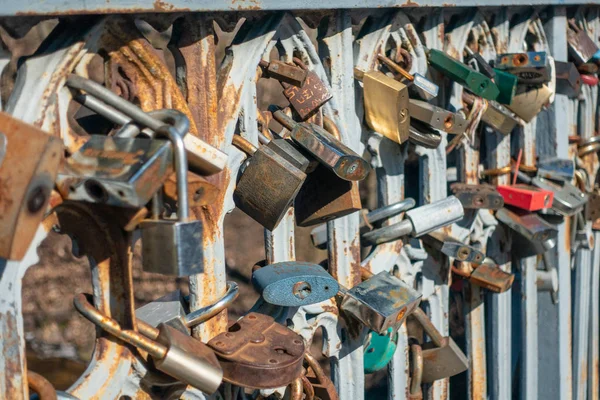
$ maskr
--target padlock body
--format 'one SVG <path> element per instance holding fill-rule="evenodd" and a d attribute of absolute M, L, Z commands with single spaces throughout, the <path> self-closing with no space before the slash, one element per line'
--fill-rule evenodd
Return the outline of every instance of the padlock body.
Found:
<path fill-rule="evenodd" d="M 418 237 L 440 228 L 458 221 L 462 219 L 464 215 L 464 210 L 459 200 L 455 196 L 450 196 L 445 199 L 410 210 L 406 212 L 405 217 L 412 223 L 413 229 L 413 236 Z"/>
<path fill-rule="evenodd" d="M 189 334 L 189 330 L 185 324 L 185 317 L 188 311 L 183 300 L 180 290 L 176 290 L 161 297 L 135 310 L 136 318 L 143 321 L 152 326 L 157 327 L 162 323 L 170 326 L 184 333 Z"/>
<path fill-rule="evenodd" d="M 171 173 L 173 161 L 171 144 L 164 140 L 137 139 L 110 137 L 99 135 L 92 135 L 88 141 L 75 153 L 69 158 L 60 172 L 57 179 L 57 186 L 62 196 L 67 199 L 105 204 L 113 206 L 139 208 L 145 206 Z"/>
<path fill-rule="evenodd" d="M 515 95 L 511 104 L 506 106 L 518 116 L 526 122 L 530 122 L 542 109 L 549 101 L 552 95 L 552 92 L 547 85 L 542 85 L 539 87 L 524 87 L 523 91 L 518 90 L 516 95 Z"/>
<path fill-rule="evenodd" d="M 62 141 L 31 125 L 27 124 L 4 113 L 0 113 L 0 129 L 4 135 L 3 146 L 4 155 L 0 163 L 0 258 L 15 260 L 22 260 L 44 216 L 62 157 L 63 151 Z"/>
<path fill-rule="evenodd" d="M 294 65 L 287 64 L 281 61 L 277 60 L 271 60 L 267 68 L 267 72 L 268 76 L 277 80 L 281 82 L 285 82 L 291 85 L 301 88 L 307 76 L 308 71 Z"/>
<path fill-rule="evenodd" d="M 442 346 L 438 348 L 434 346 L 431 342 L 424 344 L 422 353 L 423 357 L 423 366 L 422 383 L 431 383 L 437 380 L 447 378 L 458 374 L 468 369 L 469 361 L 451 337 L 444 337 Z"/>
<path fill-rule="evenodd" d="M 255 313 L 249 313 L 228 328 L 228 332 L 221 333 L 207 343 L 215 352 L 224 371 L 224 380 L 239 386 L 261 389 L 267 389 L 285 386 L 301 376 L 303 367 L 302 362 L 304 357 L 305 347 L 303 338 L 291 330 L 275 322 L 273 318 L 267 315 Z"/>
<path fill-rule="evenodd" d="M 402 83 L 378 71 L 365 72 L 363 77 L 365 120 L 368 126 L 374 131 L 397 143 L 402 143 L 408 140 L 410 119 L 409 114 L 409 97 L 408 88 Z"/>
<path fill-rule="evenodd" d="M 451 188 L 452 194 L 460 201 L 464 209 L 487 209 L 496 210 L 500 208 L 504 205 L 504 199 L 496 189 L 494 186 L 482 184 L 476 185 L 472 185 L 460 183 L 452 183 Z"/>
<path fill-rule="evenodd" d="M 273 139 L 266 145 L 273 151 L 280 156 L 285 159 L 306 174 L 310 164 L 312 162 L 290 143 L 285 139 Z"/>
<path fill-rule="evenodd" d="M 502 293 L 510 289 L 514 280 L 515 275 L 504 271 L 497 266 L 490 265 L 485 263 L 477 266 L 469 278 L 469 281 L 474 284 L 496 293 Z"/>
<path fill-rule="evenodd" d="M 493 129 L 505 135 L 510 134 L 517 125 L 518 121 L 506 108 L 495 102 L 490 102 L 482 117 L 482 121 L 489 125 Z"/>
<path fill-rule="evenodd" d="M 496 101 L 501 104 L 511 104 L 517 89 L 518 79 L 516 76 L 510 73 L 499 70 L 496 70 L 496 75 L 495 82 L 499 90 L 499 94 Z"/>
<path fill-rule="evenodd" d="M 468 245 L 440 231 L 435 231 L 421 237 L 424 243 L 425 244 L 447 256 L 457 260 L 457 261 L 468 262 L 479 264 L 484 260 L 485 256 L 481 251 L 473 246 Z"/>
<path fill-rule="evenodd" d="M 301 87 L 290 85 L 284 85 L 284 95 L 288 100 L 291 106 L 303 122 L 316 113 L 319 109 L 322 106 L 332 98 L 332 95 L 325 84 L 321 80 L 314 71 L 308 71 L 303 83 Z"/>
<path fill-rule="evenodd" d="M 195 207 L 202 206 L 214 203 L 220 195 L 220 191 L 218 187 L 207 180 L 207 179 L 192 172 L 188 171 L 187 175 L 188 189 L 188 201 L 191 207 Z M 175 210 L 178 198 L 177 191 L 177 185 L 176 174 L 173 173 L 168 177 L 163 186 L 165 199 L 163 200 L 167 203 L 170 203 Z"/>
<path fill-rule="evenodd" d="M 298 193 L 295 203 L 295 212 L 296 222 L 298 226 L 310 226 L 329 221 L 352 213 L 358 211 L 362 208 L 357 182 L 352 182 L 341 179 L 323 165 L 319 165 L 315 170 L 308 175 L 305 183 Z"/>
<path fill-rule="evenodd" d="M 267 303 L 289 307 L 298 307 L 318 303 L 333 297 L 339 290 L 339 284 L 332 276 L 319 265 L 305 262 L 281 262 L 265 266 L 254 271 L 252 275 L 252 283 Z"/>
<path fill-rule="evenodd" d="M 567 38 L 569 54 L 574 61 L 576 65 L 579 65 L 594 61 L 594 59 L 598 57 L 599 48 L 585 31 L 582 30 L 576 31 L 572 29 L 567 29 Z"/>
<path fill-rule="evenodd" d="M 305 174 L 285 159 L 266 146 L 261 146 L 250 159 L 248 164 L 237 183 L 234 193 L 234 200 L 237 207 L 267 229 L 272 231 L 279 223 L 296 197 L 306 178 Z"/>
<path fill-rule="evenodd" d="M 369 333 L 367 338 L 368 346 L 365 346 L 363 360 L 365 374 L 369 374 L 380 370 L 386 367 L 392 359 L 397 347 L 398 334 L 390 328 L 382 335 L 372 331 Z"/>
<path fill-rule="evenodd" d="M 542 84 L 550 81 L 550 66 L 548 57 L 546 52 L 526 52 L 522 53 L 508 53 L 497 55 L 496 68 L 507 72 L 516 76 L 520 84 Z"/>
<path fill-rule="evenodd" d="M 496 218 L 501 222 L 505 224 L 516 232 L 521 235 L 533 245 L 536 251 L 543 252 L 555 246 L 556 244 L 557 228 L 547 222 L 538 215 L 521 209 L 509 209 L 505 207 L 497 211 Z"/>
<path fill-rule="evenodd" d="M 167 347 L 167 352 L 164 358 L 154 360 L 155 367 L 161 371 L 208 394 L 212 394 L 218 390 L 223 378 L 223 371 L 220 366 L 215 353 L 204 343 L 172 327 L 165 324 L 159 324 L 159 335 L 156 340 L 163 345 Z"/>
<path fill-rule="evenodd" d="M 371 277 L 347 291 L 342 302 L 341 307 L 344 312 L 352 316 L 377 333 L 384 334 L 390 327 L 395 333 L 409 314 L 420 304 L 422 295 L 399 279 L 385 271 Z"/>
<path fill-rule="evenodd" d="M 587 195 L 569 182 L 558 183 L 548 179 L 539 176 L 532 179 L 532 184 L 544 190 L 552 191 L 553 193 L 552 209 L 564 216 L 571 216 L 580 211 L 587 201 Z"/>
<path fill-rule="evenodd" d="M 416 97 L 428 101 L 438 96 L 439 88 L 440 87 L 417 72 L 413 76 L 414 80 L 408 84 L 408 89 L 411 96 Z"/>
<path fill-rule="evenodd" d="M 570 181 L 574 178 L 575 172 L 575 162 L 571 159 L 565 159 L 554 157 L 548 158 L 539 158 L 537 165 L 537 176 L 539 177 L 563 181 Z"/>
<path fill-rule="evenodd" d="M 410 99 L 409 104 L 409 112 L 411 118 L 422 122 L 436 129 L 445 131 L 445 132 L 453 134 L 460 134 L 465 132 L 467 126 L 467 122 L 462 116 L 420 100 Z"/>
<path fill-rule="evenodd" d="M 554 196 L 553 192 L 528 185 L 516 184 L 518 185 L 501 185 L 497 186 L 497 190 L 503 198 L 505 204 L 511 205 L 519 208 L 523 210 L 532 211 L 542 210 L 551 206 L 553 201 Z"/>
<path fill-rule="evenodd" d="M 600 189 L 596 188 L 592 192 L 588 194 L 589 199 L 585 207 L 585 220 L 595 222 L 600 218 Z"/>
<path fill-rule="evenodd" d="M 197 221 L 186 222 L 173 220 L 145 220 L 140 224 L 142 240 L 142 264 L 144 271 L 182 277 L 204 272 L 203 243 L 203 227 L 201 222 Z"/>
<path fill-rule="evenodd" d="M 359 181 L 365 179 L 371 169 L 366 161 L 338 139 L 324 129 L 317 125 L 313 124 L 297 124 L 292 130 L 290 134 L 293 140 L 301 146 L 313 157 L 333 172 L 342 179 L 350 181 Z"/>
<path fill-rule="evenodd" d="M 581 91 L 581 83 L 580 74 L 575 64 L 569 62 L 555 61 L 556 87 L 556 93 L 568 96 L 570 98 L 574 98 L 578 97 Z"/>

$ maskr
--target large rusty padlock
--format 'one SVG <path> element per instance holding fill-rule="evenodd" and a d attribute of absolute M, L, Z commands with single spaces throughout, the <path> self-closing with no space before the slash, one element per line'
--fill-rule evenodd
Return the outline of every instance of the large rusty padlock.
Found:
<path fill-rule="evenodd" d="M 19 260 L 23 258 L 44 215 L 63 154 L 63 148 L 62 141 L 31 125 L 27 124 L 4 113 L 0 113 L 0 122 L 2 137 L 0 141 L 0 258 Z"/>
<path fill-rule="evenodd" d="M 302 361 L 304 357 L 305 347 L 302 337 L 291 330 L 275 322 L 271 316 L 255 313 L 249 313 L 229 327 L 228 331 L 220 334 L 209 341 L 208 345 L 216 353 L 224 372 L 224 380 L 239 386 L 261 389 L 277 388 L 288 385 L 302 376 Z"/>

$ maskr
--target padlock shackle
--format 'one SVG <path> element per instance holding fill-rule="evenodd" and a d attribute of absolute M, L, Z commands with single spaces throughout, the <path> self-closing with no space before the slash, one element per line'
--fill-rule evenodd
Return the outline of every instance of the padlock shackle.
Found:
<path fill-rule="evenodd" d="M 273 118 L 282 125 L 282 126 L 291 131 L 297 124 L 298 126 L 298 122 L 294 121 L 293 118 L 285 114 L 283 110 L 278 110 L 273 113 Z"/>
<path fill-rule="evenodd" d="M 413 344 L 410 347 L 412 359 L 411 368 L 410 395 L 417 396 L 421 393 L 422 395 L 421 383 L 422 385 L 423 365 L 423 357 L 421 345 Z"/>
<path fill-rule="evenodd" d="M 426 314 L 420 307 L 416 307 L 412 314 L 417 320 L 424 329 L 427 334 L 436 347 L 442 347 L 444 344 L 444 338 L 433 324 Z"/>
<path fill-rule="evenodd" d="M 174 127 L 167 125 L 163 125 L 155 131 L 158 136 L 167 136 L 173 147 L 173 159 L 177 185 L 177 194 L 178 198 L 177 217 L 179 221 L 187 221 L 189 218 L 188 193 L 187 177 L 188 167 L 187 156 L 183 139 L 179 133 Z"/>
<path fill-rule="evenodd" d="M 249 141 L 240 135 L 234 134 L 232 140 L 232 145 L 233 145 L 241 151 L 245 153 L 248 157 L 252 157 L 257 150 L 258 150 L 256 146 L 255 146 Z"/>
<path fill-rule="evenodd" d="M 407 71 L 401 67 L 391 59 L 386 56 L 382 54 L 377 54 L 377 58 L 394 71 L 401 75 L 406 79 L 411 82 L 414 81 L 414 76 Z"/>
<path fill-rule="evenodd" d="M 187 326 L 185 327 L 191 328 L 208 320 L 227 308 L 239 295 L 239 288 L 237 283 L 228 280 L 226 293 L 218 300 L 214 303 L 191 312 L 185 316 L 183 323 Z"/>
<path fill-rule="evenodd" d="M 374 210 L 367 213 L 366 217 L 368 222 L 371 224 L 381 221 L 381 220 L 390 218 L 399 214 L 405 211 L 412 209 L 417 204 L 413 198 L 408 198 L 389 205 L 384 206 Z"/>
<path fill-rule="evenodd" d="M 414 228 L 412 223 L 409 219 L 405 219 L 397 223 L 374 230 L 363 234 L 361 239 L 368 245 L 377 245 L 386 243 L 397 240 L 404 236 L 411 234 Z"/>
<path fill-rule="evenodd" d="M 75 296 L 73 302 L 75 307 L 84 317 L 110 334 L 125 342 L 143 350 L 150 354 L 154 359 L 161 359 L 165 357 L 168 349 L 164 346 L 137 332 L 132 330 L 123 330 L 117 321 L 104 315 L 91 304 L 93 298 L 91 294 L 80 293 Z M 138 328 L 144 327 L 140 331 L 150 332 L 158 336 L 158 330 L 137 319 Z"/>

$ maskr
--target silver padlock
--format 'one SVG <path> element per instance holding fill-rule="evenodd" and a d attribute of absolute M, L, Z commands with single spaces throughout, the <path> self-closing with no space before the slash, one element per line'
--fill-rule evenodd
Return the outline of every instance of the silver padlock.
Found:
<path fill-rule="evenodd" d="M 559 284 L 558 275 L 556 267 L 553 262 L 553 258 L 549 251 L 543 254 L 543 261 L 545 268 L 544 270 L 536 270 L 536 284 L 538 291 L 544 291 L 549 292 L 551 296 L 551 300 L 553 304 L 558 304 L 558 298 Z"/>
<path fill-rule="evenodd" d="M 588 200 L 588 195 L 580 190 L 568 181 L 557 181 L 539 176 L 531 178 L 519 170 L 518 177 L 521 181 L 539 188 L 553 192 L 554 196 L 552 204 L 552 209 L 561 215 L 566 216 L 572 216 L 579 212 L 584 206 Z M 547 172 L 546 175 L 555 178 L 553 174 Z M 561 180 L 560 176 L 556 179 Z"/>
<path fill-rule="evenodd" d="M 174 168 L 176 173 L 178 202 L 177 220 L 155 219 L 145 220 L 140 224 L 142 240 L 143 271 L 179 276 L 188 276 L 203 272 L 203 228 L 201 222 L 189 220 L 187 177 L 187 159 L 183 140 L 179 133 L 172 127 L 166 125 L 156 131 L 157 135 L 166 136 L 171 141 L 174 154 Z M 154 219 L 160 216 L 154 215 Z"/>
<path fill-rule="evenodd" d="M 318 303 L 335 296 L 339 289 L 339 283 L 324 268 L 317 264 L 295 261 L 289 261 L 271 264 L 255 269 L 252 275 L 252 283 L 267 303 L 289 307 L 298 307 Z"/>
<path fill-rule="evenodd" d="M 414 99 L 409 99 L 409 111 L 411 119 L 416 119 L 436 129 L 444 131 L 451 134 L 460 134 L 464 133 L 467 127 L 467 122 L 461 115 L 423 101 Z"/>
<path fill-rule="evenodd" d="M 371 245 L 375 245 L 397 240 L 404 236 L 409 235 L 415 237 L 419 237 L 447 225 L 449 225 L 462 219 L 464 215 L 464 210 L 460 201 L 454 196 L 450 196 L 445 199 L 410 210 L 405 213 L 405 219 L 398 223 L 374 230 L 363 234 L 361 238 L 364 244 Z"/>
<path fill-rule="evenodd" d="M 227 287 L 225 294 L 215 302 L 199 309 L 189 312 L 189 304 L 179 290 L 170 293 L 135 310 L 136 317 L 141 320 L 154 327 L 158 327 L 162 323 L 170 326 L 182 332 L 189 334 L 190 329 L 208 320 L 216 315 L 232 304 L 239 294 L 239 287 L 235 282 L 229 281 Z"/>
<path fill-rule="evenodd" d="M 439 231 L 435 231 L 421 237 L 424 243 L 429 246 L 447 256 L 462 262 L 469 262 L 475 264 L 481 264 L 485 258 L 485 254 L 473 246 L 468 245 L 449 235 Z"/>
<path fill-rule="evenodd" d="M 558 232 L 557 228 L 547 222 L 538 215 L 527 211 L 515 208 L 511 209 L 505 207 L 498 210 L 496 214 L 497 219 L 522 236 L 533 245 L 534 250 L 539 254 L 544 253 L 555 246 Z"/>
<path fill-rule="evenodd" d="M 342 288 L 343 298 L 340 308 L 346 313 L 354 317 L 370 329 L 380 334 L 384 334 L 391 327 L 393 332 L 397 331 L 405 320 L 420 304 L 422 294 L 416 291 L 398 278 L 386 271 L 374 275 L 365 270 L 370 275 L 368 279 L 348 290 Z"/>
<path fill-rule="evenodd" d="M 537 173 L 538 177 L 553 179 L 563 181 L 570 181 L 574 178 L 575 172 L 575 162 L 571 159 L 566 159 L 555 157 L 549 157 L 545 158 L 540 158 L 537 163 Z"/>

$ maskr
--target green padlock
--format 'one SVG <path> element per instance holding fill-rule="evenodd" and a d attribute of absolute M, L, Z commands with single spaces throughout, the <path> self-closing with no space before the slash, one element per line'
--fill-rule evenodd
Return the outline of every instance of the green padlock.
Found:
<path fill-rule="evenodd" d="M 388 328 L 387 332 L 383 335 L 371 330 L 367 337 L 367 344 L 364 350 L 364 371 L 366 375 L 382 369 L 390 362 L 397 348 L 398 333 L 393 333 L 392 328 Z"/>
<path fill-rule="evenodd" d="M 476 71 L 464 64 L 441 51 L 435 49 L 431 49 L 426 51 L 429 63 L 440 72 L 454 81 L 468 89 L 476 95 L 489 100 L 496 100 L 500 92 L 498 88 L 491 79 L 481 73 Z"/>
<path fill-rule="evenodd" d="M 495 83 L 499 90 L 499 94 L 496 99 L 497 102 L 501 104 L 510 105 L 516 92 L 518 79 L 515 75 L 498 69 L 494 69 L 496 74 L 495 79 Z"/>

